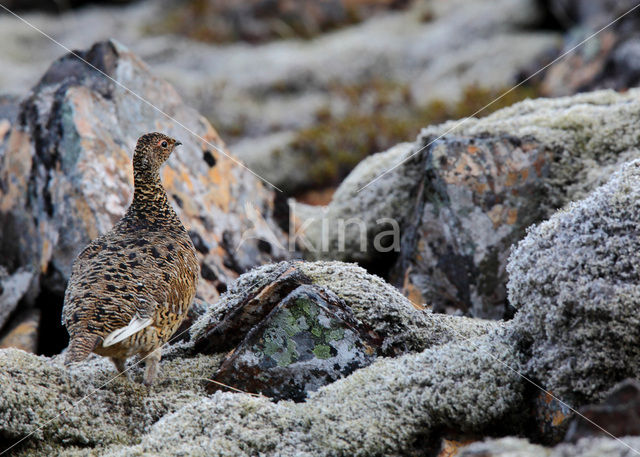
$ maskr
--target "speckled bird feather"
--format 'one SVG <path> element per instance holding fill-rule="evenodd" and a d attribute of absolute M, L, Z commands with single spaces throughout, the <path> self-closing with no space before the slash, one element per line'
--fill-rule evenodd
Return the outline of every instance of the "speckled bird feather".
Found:
<path fill-rule="evenodd" d="M 168 156 L 154 150 L 153 146 L 176 141 L 155 132 L 144 136 L 139 140 L 134 157 L 134 173 L 135 189 L 133 201 L 123 218 L 110 231 L 91 242 L 79 255 L 74 263 L 66 292 L 62 319 L 72 338 L 66 360 L 71 362 L 83 360 L 91 351 L 120 361 L 136 354 L 146 355 L 166 342 L 182 322 L 195 295 L 199 269 L 194 247 L 186 230 L 168 201 L 166 193 L 160 181 L 158 169 Z M 150 325 L 122 341 L 107 347 L 101 344 L 107 335 L 128 325 L 134 317 L 152 319 Z"/>

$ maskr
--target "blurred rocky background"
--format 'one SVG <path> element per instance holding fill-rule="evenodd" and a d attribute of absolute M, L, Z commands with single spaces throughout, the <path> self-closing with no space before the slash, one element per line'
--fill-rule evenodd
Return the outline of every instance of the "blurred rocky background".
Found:
<path fill-rule="evenodd" d="M 34 431 L 32 438 L 11 449 L 21 455 L 85 455 L 89 448 L 101 455 L 174 455 L 181 453 L 234 455 L 621 456 L 640 445 L 638 394 L 640 279 L 637 238 L 640 125 L 640 6 L 633 0 L 342 0 L 0 1 L 24 21 L 0 9 L 0 349 L 0 373 L 0 451 Z M 162 171 L 162 179 L 197 248 L 202 272 L 197 298 L 177 340 L 165 350 L 162 381 L 147 393 L 130 381 L 111 383 L 80 408 L 72 405 L 111 378 L 111 367 L 99 357 L 66 371 L 58 354 L 66 347 L 66 332 L 59 324 L 64 290 L 74 257 L 90 239 L 111 228 L 131 198 L 131 156 L 137 136 L 151 130 L 163 130 L 185 143 Z M 574 408 L 623 441 L 617 441 L 577 415 Z M 130 364 L 134 381 L 141 370 Z"/>

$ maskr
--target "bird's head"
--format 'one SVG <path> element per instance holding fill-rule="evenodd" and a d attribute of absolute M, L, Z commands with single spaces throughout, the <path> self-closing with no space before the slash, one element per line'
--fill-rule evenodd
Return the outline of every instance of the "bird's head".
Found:
<path fill-rule="evenodd" d="M 143 135 L 139 138 L 136 146 L 133 160 L 134 172 L 153 173 L 157 173 L 160 167 L 169 157 L 176 146 L 182 143 L 162 133 L 154 132 Z"/>

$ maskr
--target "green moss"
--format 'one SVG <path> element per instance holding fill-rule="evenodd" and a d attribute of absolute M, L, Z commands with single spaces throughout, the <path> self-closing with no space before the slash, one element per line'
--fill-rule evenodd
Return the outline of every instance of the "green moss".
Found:
<path fill-rule="evenodd" d="M 316 357 L 320 359 L 327 359 L 331 357 L 330 346 L 322 344 L 315 346 L 312 352 L 313 352 Z"/>

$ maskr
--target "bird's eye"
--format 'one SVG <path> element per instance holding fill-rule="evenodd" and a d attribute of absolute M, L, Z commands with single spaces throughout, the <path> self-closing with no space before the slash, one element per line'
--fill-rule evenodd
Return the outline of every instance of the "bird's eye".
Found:
<path fill-rule="evenodd" d="M 164 148 L 166 148 L 168 145 L 167 141 L 162 141 L 161 146 Z"/>

